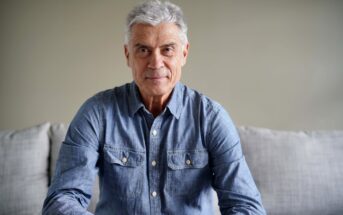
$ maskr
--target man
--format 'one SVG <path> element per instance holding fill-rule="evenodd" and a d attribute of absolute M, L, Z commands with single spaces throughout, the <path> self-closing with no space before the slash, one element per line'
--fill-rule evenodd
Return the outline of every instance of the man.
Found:
<path fill-rule="evenodd" d="M 139 5 L 130 12 L 127 19 L 127 34 L 124 48 L 128 66 L 131 68 L 134 82 L 99 93 L 85 102 L 71 123 L 64 141 L 62 145 L 55 175 L 43 207 L 43 214 L 89 214 L 86 209 L 90 199 L 95 176 L 99 173 L 100 197 L 95 214 L 175 214 L 179 215 L 206 214 L 213 214 L 212 188 L 217 192 L 221 214 L 265 214 L 259 194 L 243 156 L 239 138 L 232 122 L 225 110 L 217 103 L 180 83 L 181 69 L 185 65 L 188 54 L 187 28 L 180 8 L 168 2 L 151 1 Z"/>

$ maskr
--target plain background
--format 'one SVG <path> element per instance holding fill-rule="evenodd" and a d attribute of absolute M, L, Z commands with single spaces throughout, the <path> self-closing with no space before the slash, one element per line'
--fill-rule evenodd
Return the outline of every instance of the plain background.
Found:
<path fill-rule="evenodd" d="M 343 129 L 343 1 L 339 0 L 199 0 L 174 1 L 183 8 L 189 28 L 190 53 L 187 64 L 184 68 L 182 82 L 221 103 L 228 111 L 237 125 L 248 125 L 278 129 L 299 130 L 310 130 Z M 123 41 L 126 15 L 139 0 L 40 0 L 0 0 L 0 129 L 23 128 L 45 121 L 68 123 L 85 100 L 99 91 L 114 87 L 131 81 L 131 71 L 127 67 L 123 52 Z"/>

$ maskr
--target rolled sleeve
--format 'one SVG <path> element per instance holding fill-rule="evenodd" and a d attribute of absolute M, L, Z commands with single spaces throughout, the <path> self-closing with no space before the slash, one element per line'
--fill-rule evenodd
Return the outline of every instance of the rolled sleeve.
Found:
<path fill-rule="evenodd" d="M 94 99 L 86 101 L 76 115 L 69 127 L 65 140 L 62 145 L 60 150 L 55 173 L 43 206 L 43 214 L 92 214 L 86 210 L 91 198 L 93 185 L 98 171 L 97 165 L 99 154 L 98 155 L 99 147 L 99 123 L 101 123 L 99 113 L 99 108 L 95 107 L 97 105 L 96 101 Z"/>
<path fill-rule="evenodd" d="M 213 186 L 217 193 L 218 197 L 220 210 L 222 214 L 265 214 L 265 211 L 263 207 L 260 194 L 255 184 L 243 154 L 238 134 L 234 125 L 229 116 L 224 109 L 220 107 L 214 115 L 209 134 L 209 143 L 211 162 L 211 166 L 213 173 Z"/>

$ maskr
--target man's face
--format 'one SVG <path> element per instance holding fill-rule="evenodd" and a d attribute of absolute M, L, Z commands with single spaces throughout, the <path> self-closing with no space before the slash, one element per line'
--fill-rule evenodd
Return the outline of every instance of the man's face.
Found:
<path fill-rule="evenodd" d="M 181 77 L 181 68 L 186 62 L 189 47 L 188 43 L 183 45 L 180 39 L 180 30 L 174 23 L 161 23 L 161 24 L 154 26 L 146 24 L 135 24 L 132 26 L 131 37 L 128 45 L 125 45 L 125 53 L 128 65 L 132 70 L 133 79 L 138 86 L 143 98 L 158 97 L 167 99 L 174 87 Z"/>

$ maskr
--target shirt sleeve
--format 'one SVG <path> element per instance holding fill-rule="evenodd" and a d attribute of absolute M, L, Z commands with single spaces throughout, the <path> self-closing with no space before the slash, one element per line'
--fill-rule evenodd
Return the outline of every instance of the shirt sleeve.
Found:
<path fill-rule="evenodd" d="M 43 206 L 42 214 L 70 214 L 77 215 L 92 214 L 86 210 L 90 201 L 94 182 L 98 169 L 97 167 L 99 142 L 100 131 L 99 130 L 101 121 L 98 104 L 94 98 L 91 98 L 83 104 L 71 123 L 67 132 L 65 140 L 62 145 L 60 150 L 55 173 Z"/>
<path fill-rule="evenodd" d="M 235 214 L 247 214 L 262 215 L 266 213 L 263 207 L 260 194 L 255 184 L 244 157 L 241 146 L 239 136 L 234 125 L 229 116 L 223 108 L 219 106 L 219 109 L 214 113 L 208 135 L 208 140 L 210 152 L 211 166 L 213 173 L 213 186 L 218 196 L 220 210 L 222 215 Z"/>

